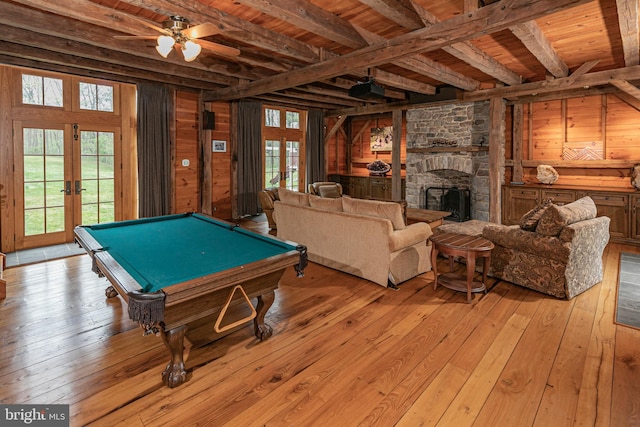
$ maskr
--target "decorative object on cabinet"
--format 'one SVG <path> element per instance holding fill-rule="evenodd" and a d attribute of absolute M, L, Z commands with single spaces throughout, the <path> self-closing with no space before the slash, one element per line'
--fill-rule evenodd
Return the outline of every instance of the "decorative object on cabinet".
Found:
<path fill-rule="evenodd" d="M 369 171 L 369 175 L 374 176 L 385 176 L 390 171 L 391 167 L 390 165 L 383 161 L 378 159 L 371 163 L 367 164 L 367 168 Z"/>
<path fill-rule="evenodd" d="M 640 162 L 632 167 L 631 174 L 631 184 L 636 190 L 640 190 Z"/>
<path fill-rule="evenodd" d="M 552 166 L 548 165 L 537 165 L 537 178 L 541 183 L 546 184 L 552 184 L 556 182 L 559 176 L 558 172 Z"/>

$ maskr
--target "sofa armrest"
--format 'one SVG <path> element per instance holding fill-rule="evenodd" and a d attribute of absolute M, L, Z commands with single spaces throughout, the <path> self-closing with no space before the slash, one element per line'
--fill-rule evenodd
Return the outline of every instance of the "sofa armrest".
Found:
<path fill-rule="evenodd" d="M 557 237 L 543 235 L 533 232 L 523 230 L 517 225 L 510 226 L 494 224 L 489 224 L 483 230 L 483 237 L 491 241 L 496 245 L 506 248 L 521 252 L 551 257 L 559 261 L 567 262 L 570 252 L 570 244 L 562 241 Z"/>
<path fill-rule="evenodd" d="M 389 247 L 391 252 L 394 252 L 421 242 L 426 242 L 432 234 L 431 228 L 427 223 L 420 222 L 409 225 L 404 229 L 392 231 L 389 236 Z"/>

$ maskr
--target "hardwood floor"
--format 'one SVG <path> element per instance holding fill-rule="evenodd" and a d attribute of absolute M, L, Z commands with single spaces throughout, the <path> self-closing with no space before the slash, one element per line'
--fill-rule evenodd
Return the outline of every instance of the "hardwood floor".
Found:
<path fill-rule="evenodd" d="M 106 280 L 92 274 L 90 258 L 84 255 L 6 270 L 7 299 L 0 301 L 0 403 L 69 403 L 72 425 L 121 426 L 200 425 L 227 426 L 424 426 L 621 426 L 640 425 L 640 330 L 614 324 L 618 268 L 620 251 L 640 253 L 640 248 L 610 244 L 605 251 L 605 277 L 602 283 L 570 301 L 563 301 L 492 279 L 488 295 L 475 295 L 473 304 L 465 303 L 465 295 L 442 287 L 434 292 L 431 272 L 402 284 L 397 292 L 312 263 L 303 278 L 296 278 L 293 269 L 286 273 L 266 321 L 274 327 L 273 338 L 257 343 L 250 325 L 212 344 L 200 345 L 200 333 L 213 325 L 198 325 L 187 346 L 188 383 L 172 390 L 162 385 L 160 374 L 170 355 L 158 337 L 147 336 L 128 318 L 126 306 L 119 298 L 105 299 Z"/>

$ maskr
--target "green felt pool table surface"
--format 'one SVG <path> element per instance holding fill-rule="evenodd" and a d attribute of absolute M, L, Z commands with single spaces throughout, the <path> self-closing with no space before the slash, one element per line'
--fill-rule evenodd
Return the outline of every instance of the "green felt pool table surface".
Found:
<path fill-rule="evenodd" d="M 297 249 L 293 245 L 251 232 L 223 221 L 197 214 L 180 214 L 167 216 L 93 225 L 83 227 L 140 285 L 144 292 L 154 292 L 165 287 L 288 252 Z"/>

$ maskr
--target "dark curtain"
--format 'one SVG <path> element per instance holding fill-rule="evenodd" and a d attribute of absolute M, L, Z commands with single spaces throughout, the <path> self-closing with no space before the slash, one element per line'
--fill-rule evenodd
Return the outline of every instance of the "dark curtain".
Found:
<path fill-rule="evenodd" d="M 316 110 L 309 110 L 308 114 L 306 144 L 306 162 L 307 166 L 306 175 L 306 182 L 309 184 L 320 181 L 326 181 L 325 165 L 324 134 L 324 115 L 322 111 Z"/>
<path fill-rule="evenodd" d="M 168 88 L 159 85 L 147 84 L 138 84 L 137 89 L 137 102 L 138 106 L 137 131 L 138 176 L 139 188 L 139 217 L 149 217 L 170 214 L 170 206 L 172 194 L 171 183 L 171 168 L 170 125 L 172 117 L 173 99 Z"/>
<path fill-rule="evenodd" d="M 263 167 L 262 162 L 261 120 L 262 116 L 262 104 L 258 102 L 239 101 L 238 106 L 237 135 L 238 168 L 237 172 L 238 188 L 238 204 L 237 208 L 239 216 L 259 214 L 258 194 L 262 186 Z"/>

